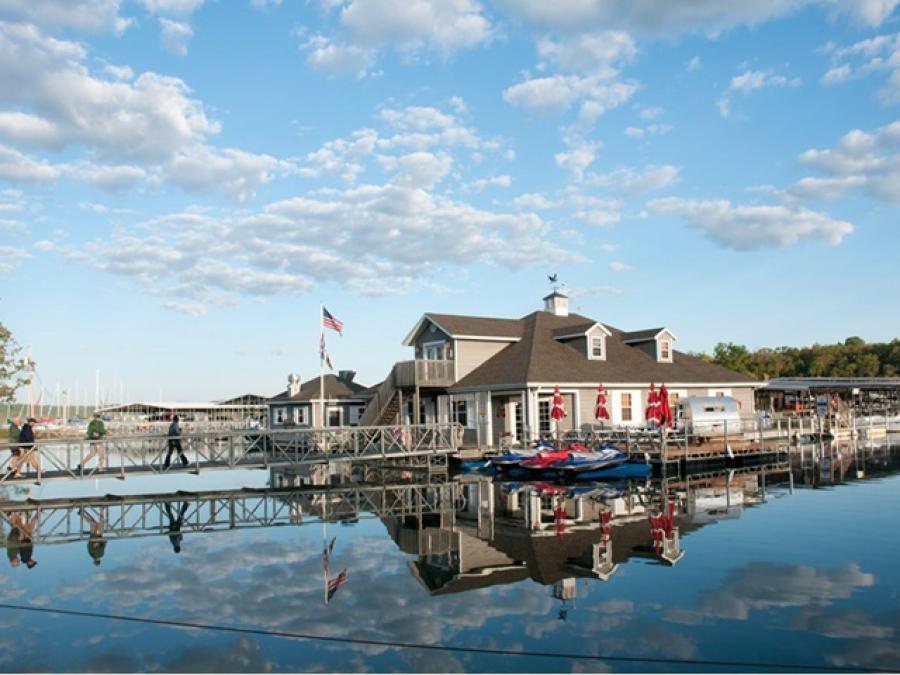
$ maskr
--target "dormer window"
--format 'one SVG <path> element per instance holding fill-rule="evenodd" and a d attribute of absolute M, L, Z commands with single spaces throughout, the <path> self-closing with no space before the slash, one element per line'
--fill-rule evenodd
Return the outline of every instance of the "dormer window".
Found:
<path fill-rule="evenodd" d="M 666 339 L 660 341 L 660 356 L 661 360 L 667 361 L 671 359 L 670 348 L 670 341 Z"/>
<path fill-rule="evenodd" d="M 590 359 L 605 360 L 605 337 L 601 335 L 598 336 L 592 336 L 590 339 Z"/>

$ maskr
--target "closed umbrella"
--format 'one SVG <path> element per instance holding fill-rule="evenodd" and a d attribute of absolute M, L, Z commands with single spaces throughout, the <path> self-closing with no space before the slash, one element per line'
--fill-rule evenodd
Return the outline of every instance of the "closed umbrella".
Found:
<path fill-rule="evenodd" d="M 658 394 L 653 383 L 651 383 L 650 386 L 648 398 L 648 405 L 645 414 L 646 421 L 652 426 L 660 424 L 660 410 Z"/>
<path fill-rule="evenodd" d="M 599 385 L 597 389 L 598 393 L 595 408 L 595 420 L 609 420 L 609 413 L 607 409 L 607 399 L 603 385 Z"/>
<path fill-rule="evenodd" d="M 669 428 L 673 427 L 673 417 L 670 407 L 668 391 L 664 383 L 660 386 L 659 396 L 660 418 L 660 424 Z"/>
<path fill-rule="evenodd" d="M 557 433 L 557 437 L 559 434 L 559 421 L 567 416 L 564 407 L 564 399 L 557 384 L 555 387 L 552 401 L 551 418 L 556 421 Z"/>

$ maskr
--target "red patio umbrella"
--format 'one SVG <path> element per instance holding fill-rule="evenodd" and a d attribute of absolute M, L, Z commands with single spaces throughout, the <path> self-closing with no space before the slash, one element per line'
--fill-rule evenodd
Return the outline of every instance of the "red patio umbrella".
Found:
<path fill-rule="evenodd" d="M 660 424 L 671 428 L 673 425 L 673 418 L 669 402 L 668 391 L 664 383 L 660 386 L 659 397 L 660 419 Z"/>
<path fill-rule="evenodd" d="M 560 420 L 567 416 L 564 407 L 564 399 L 561 393 L 558 385 L 555 387 L 552 401 L 551 418 L 556 420 L 557 432 L 557 437 L 559 434 L 559 420 Z"/>
<path fill-rule="evenodd" d="M 658 395 L 654 384 L 651 382 L 648 397 L 648 405 L 645 414 L 645 418 L 647 422 L 658 425 L 661 421 L 660 412 L 660 404 Z"/>
<path fill-rule="evenodd" d="M 595 420 L 609 420 L 609 414 L 607 408 L 607 399 L 603 385 L 602 384 L 597 387 L 598 393 L 595 408 Z"/>

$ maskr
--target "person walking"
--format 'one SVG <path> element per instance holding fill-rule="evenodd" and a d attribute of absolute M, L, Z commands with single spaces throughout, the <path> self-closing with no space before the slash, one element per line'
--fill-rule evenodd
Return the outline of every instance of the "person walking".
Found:
<path fill-rule="evenodd" d="M 37 422 L 35 418 L 28 418 L 27 423 L 21 427 L 19 438 L 19 448 L 21 455 L 18 460 L 15 472 L 15 477 L 20 477 L 22 463 L 32 467 L 36 472 L 40 470 L 38 452 L 35 446 L 35 442 L 34 427 Z"/>
<path fill-rule="evenodd" d="M 184 467 L 189 463 L 185 455 L 181 443 L 181 428 L 179 424 L 179 419 L 178 415 L 174 415 L 167 434 L 168 438 L 168 449 L 164 463 L 164 468 L 169 468 L 172 454 L 176 449 Z"/>
<path fill-rule="evenodd" d="M 106 434 L 105 426 L 98 412 L 95 412 L 87 427 L 86 436 L 90 441 L 90 450 L 82 459 L 77 468 L 80 471 L 87 463 L 91 458 L 96 457 L 98 461 L 98 468 L 105 469 L 106 467 L 105 448 L 102 440 Z"/>
<path fill-rule="evenodd" d="M 36 512 L 27 523 L 21 513 L 15 513 L 10 520 L 11 527 L 6 543 L 8 558 L 12 567 L 18 567 L 21 560 L 29 570 L 38 564 L 33 558 L 33 532 L 36 526 L 38 517 Z"/>
<path fill-rule="evenodd" d="M 16 465 L 21 454 L 21 449 L 17 446 L 20 440 L 21 426 L 21 420 L 18 416 L 8 421 L 8 443 L 11 456 L 7 471 L 12 471 L 16 470 Z"/>
<path fill-rule="evenodd" d="M 82 517 L 90 523 L 90 537 L 88 541 L 87 548 L 89 555 L 92 559 L 95 566 L 100 566 L 108 540 L 103 536 L 105 519 L 102 514 L 95 520 L 83 507 L 81 510 Z"/>
<path fill-rule="evenodd" d="M 189 505 L 187 501 L 182 501 L 179 509 L 177 519 L 173 514 L 170 502 L 165 501 L 165 509 L 169 522 L 168 526 L 170 543 L 172 544 L 174 552 L 177 554 L 181 552 L 181 543 L 183 539 L 182 528 L 185 515 Z"/>

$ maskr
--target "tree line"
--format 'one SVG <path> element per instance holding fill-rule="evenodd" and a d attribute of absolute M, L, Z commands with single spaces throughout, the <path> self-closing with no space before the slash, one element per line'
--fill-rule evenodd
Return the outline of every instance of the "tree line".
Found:
<path fill-rule="evenodd" d="M 752 351 L 743 345 L 731 343 L 717 343 L 711 355 L 702 353 L 697 356 L 715 364 L 765 380 L 780 377 L 893 377 L 900 376 L 900 337 L 889 342 L 869 343 L 855 336 L 836 344 L 795 347 L 762 348 Z"/>

